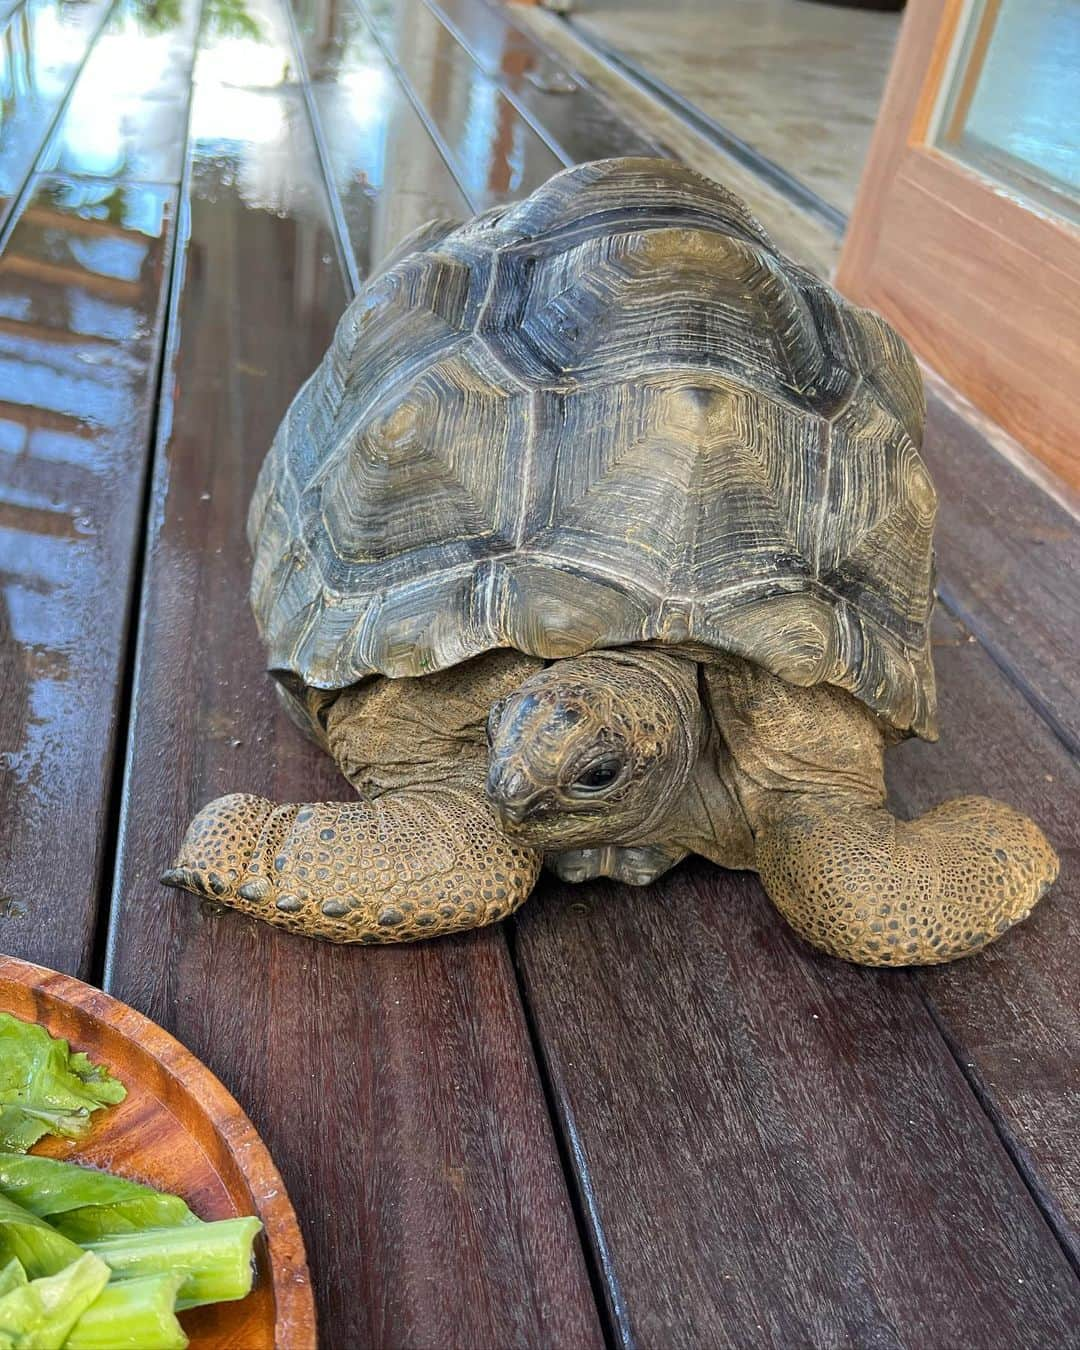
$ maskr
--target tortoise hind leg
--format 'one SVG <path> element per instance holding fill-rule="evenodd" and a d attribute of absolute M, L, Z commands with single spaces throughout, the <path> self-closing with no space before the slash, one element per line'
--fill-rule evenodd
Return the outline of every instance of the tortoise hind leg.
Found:
<path fill-rule="evenodd" d="M 518 907 L 531 892 L 541 865 L 538 852 L 512 845 L 501 832 L 482 798 L 466 790 L 441 785 L 436 791 L 407 787 L 367 801 L 279 806 L 260 797 L 236 793 L 213 801 L 200 811 L 190 825 L 174 866 L 161 877 L 165 885 L 185 889 L 292 931 L 345 943 L 403 942 L 480 926 L 500 919 Z"/>

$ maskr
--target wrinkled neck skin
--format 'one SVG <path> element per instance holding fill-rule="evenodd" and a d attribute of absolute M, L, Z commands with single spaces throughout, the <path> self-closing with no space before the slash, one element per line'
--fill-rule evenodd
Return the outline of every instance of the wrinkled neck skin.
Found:
<path fill-rule="evenodd" d="M 492 708 L 488 731 L 490 747 L 487 792 L 508 836 L 549 852 L 612 844 L 622 846 L 671 842 L 714 857 L 716 828 L 730 835 L 729 813 L 742 814 L 716 775 L 709 721 L 699 692 L 698 665 L 693 661 L 651 648 L 624 648 L 560 660 L 534 675 Z"/>

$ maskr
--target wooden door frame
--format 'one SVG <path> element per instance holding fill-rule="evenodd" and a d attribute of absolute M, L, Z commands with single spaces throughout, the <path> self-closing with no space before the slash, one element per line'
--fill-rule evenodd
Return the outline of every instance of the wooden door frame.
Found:
<path fill-rule="evenodd" d="M 910 0 L 836 275 L 838 289 L 882 313 L 901 331 L 922 358 L 1072 486 L 1080 486 L 1080 229 L 927 143 L 958 29 L 967 9 L 966 0 Z"/>

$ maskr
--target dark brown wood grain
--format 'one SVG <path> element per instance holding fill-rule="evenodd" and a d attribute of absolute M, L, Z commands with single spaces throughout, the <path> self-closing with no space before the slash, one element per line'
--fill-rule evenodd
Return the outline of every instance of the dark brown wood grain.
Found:
<path fill-rule="evenodd" d="M 923 454 L 936 485 L 940 501 L 936 542 L 942 596 L 1039 710 L 1075 755 L 1080 746 L 1080 523 L 1033 481 L 1000 455 L 976 427 L 931 393 Z"/>
<path fill-rule="evenodd" d="M 99 894 L 99 874 L 106 856 L 116 726 L 127 654 L 125 644 L 148 457 L 175 210 L 175 189 L 109 181 L 89 187 L 58 179 L 40 179 L 0 259 L 0 431 L 0 753 L 0 949 L 72 973 L 88 970 Z M 94 202 L 111 203 L 109 219 L 93 219 Z"/>
<path fill-rule="evenodd" d="M 318 0 L 300 0 L 293 9 L 307 69 L 314 108 L 326 154 L 330 182 L 340 204 L 343 249 L 359 282 L 415 227 L 435 217 L 466 219 L 472 214 L 469 202 L 359 12 L 348 4 L 327 7 Z M 384 91 L 374 107 L 358 103 L 351 89 L 370 84 Z"/>
<path fill-rule="evenodd" d="M 566 165 L 545 142 L 489 77 L 475 64 L 454 37 L 421 0 L 404 0 L 400 5 L 389 0 L 348 0 L 359 10 L 445 146 L 453 169 L 475 210 L 521 197 Z"/>
<path fill-rule="evenodd" d="M 108 988 L 168 1026 L 227 1082 L 268 1142 L 301 1217 L 327 1346 L 597 1345 L 597 1315 L 503 937 L 496 929 L 425 947 L 374 952 L 312 944 L 198 903 L 156 884 L 195 808 L 222 791 L 255 789 L 287 801 L 348 796 L 349 789 L 330 761 L 302 739 L 277 706 L 247 602 L 249 557 L 241 528 L 257 469 L 288 401 L 324 351 L 344 300 L 316 162 L 296 89 L 253 90 L 219 140 L 194 146 L 190 237 L 177 316 L 178 352 L 166 387 L 165 436 L 154 486 L 124 818 L 109 946 Z M 193 117 L 199 125 L 199 98 L 215 99 L 213 88 L 199 84 Z M 278 127 L 271 150 L 250 132 Z M 279 174 L 268 182 L 255 172 L 269 157 Z"/>
<path fill-rule="evenodd" d="M 78 1142 L 49 1137 L 33 1151 L 105 1170 L 183 1197 L 198 1216 L 207 1221 L 253 1214 L 264 1224 L 255 1248 L 256 1274 L 253 1290 L 245 1300 L 185 1312 L 181 1318 L 195 1350 L 315 1350 L 315 1308 L 297 1220 L 275 1166 L 247 1117 L 221 1084 L 174 1038 L 130 1008 L 77 980 L 12 958 L 0 957 L 0 1009 L 39 1025 L 110 1070 L 128 1089 L 123 1103 L 96 1114 L 88 1137 Z"/>
<path fill-rule="evenodd" d="M 450 30 L 480 68 L 497 82 L 508 98 L 566 164 L 613 155 L 655 155 L 663 153 L 656 144 L 640 134 L 588 86 L 575 79 L 529 35 L 512 26 L 504 6 L 469 0 L 425 0 L 435 17 Z"/>
<path fill-rule="evenodd" d="M 1024 810 L 1042 825 L 1061 856 L 1061 877 L 1031 918 L 974 960 L 919 971 L 918 977 L 962 1066 L 1005 1136 L 1061 1237 L 1080 1266 L 1080 1079 L 1080 1024 L 1076 995 L 1080 925 L 1080 847 L 1080 770 L 1053 733 L 1001 674 L 979 644 L 962 627 L 942 615 L 937 624 L 934 652 L 940 687 L 941 739 L 936 746 L 909 741 L 889 758 L 890 786 L 902 814 L 914 816 L 946 797 L 978 792 L 995 796 Z"/>
<path fill-rule="evenodd" d="M 112 836 L 112 779 L 128 658 L 126 643 L 138 549 L 174 230 L 175 188 L 186 130 L 195 5 L 184 0 L 171 24 L 145 37 L 143 58 L 162 72 L 157 87 L 148 88 L 144 70 L 116 57 L 133 16 L 117 12 L 104 22 L 107 6 L 23 5 L 6 22 L 7 77 L 14 82 L 0 132 L 0 217 L 18 199 L 18 216 L 0 259 L 0 420 L 4 429 L 0 466 L 0 747 L 0 948 L 70 971 L 88 972 L 103 868 Z M 113 124 L 123 133 L 109 150 L 83 130 L 90 112 L 102 128 Z M 37 84 L 17 76 L 23 62 L 37 71 Z"/>
<path fill-rule="evenodd" d="M 1075 1275 L 938 1033 L 911 976 L 854 967 L 814 953 L 785 929 L 753 878 L 694 862 L 640 892 L 598 883 L 574 891 L 548 884 L 518 917 L 517 955 L 581 1190 L 620 1343 L 673 1346 L 815 1345 L 1057 1347 L 1074 1333 L 1080 1302 Z"/>

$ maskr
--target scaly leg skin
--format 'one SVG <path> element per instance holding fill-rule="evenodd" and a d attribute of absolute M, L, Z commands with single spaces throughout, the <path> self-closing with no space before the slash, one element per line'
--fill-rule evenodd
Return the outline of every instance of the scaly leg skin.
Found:
<path fill-rule="evenodd" d="M 411 941 L 493 923 L 519 907 L 533 889 L 542 862 L 539 852 L 511 844 L 502 833 L 483 799 L 466 790 L 441 785 L 437 790 L 409 788 L 388 792 L 372 801 L 279 806 L 260 797 L 237 793 L 214 800 L 200 811 L 190 825 L 173 868 L 162 876 L 163 884 L 184 889 L 292 931 L 337 942 L 366 944 Z"/>
<path fill-rule="evenodd" d="M 782 915 L 803 938 L 832 955 L 861 964 L 901 966 L 948 962 L 978 951 L 1027 916 L 1058 875 L 1058 859 L 1039 828 L 1015 809 L 986 797 L 966 797 L 948 801 L 911 822 L 898 821 L 884 809 L 839 797 L 783 794 L 765 815 L 757 836 L 757 866 L 763 885 Z"/>

